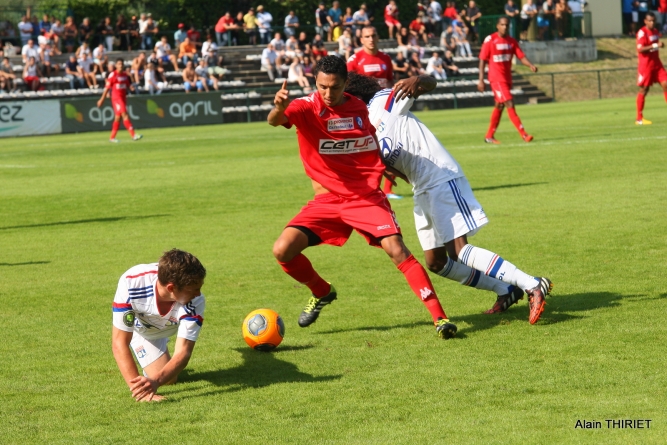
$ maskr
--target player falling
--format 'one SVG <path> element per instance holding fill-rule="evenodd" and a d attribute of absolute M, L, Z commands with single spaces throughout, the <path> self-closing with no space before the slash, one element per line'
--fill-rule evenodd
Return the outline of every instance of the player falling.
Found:
<path fill-rule="evenodd" d="M 652 122 L 643 118 L 643 111 L 645 102 L 645 98 L 648 93 L 650 88 L 655 82 L 661 85 L 666 102 L 667 100 L 667 74 L 659 56 L 659 48 L 664 47 L 664 42 L 659 42 L 660 31 L 655 27 L 656 18 L 654 12 L 647 12 L 644 22 L 645 26 L 636 33 L 638 58 L 638 85 L 640 89 L 636 99 L 637 110 L 636 125 L 650 125 Z"/>
<path fill-rule="evenodd" d="M 112 129 L 109 142 L 116 143 L 120 141 L 115 137 L 120 127 L 120 121 L 122 116 L 124 126 L 130 134 L 133 140 L 138 140 L 142 138 L 142 135 L 136 134 L 128 115 L 127 110 L 127 89 L 133 89 L 130 79 L 125 70 L 124 65 L 124 59 L 118 58 L 115 64 L 115 71 L 112 71 L 108 76 L 102 96 L 97 103 L 97 107 L 100 108 L 108 94 L 111 90 L 111 101 L 115 116 L 112 125 Z"/>
<path fill-rule="evenodd" d="M 484 76 L 485 68 L 488 62 L 488 78 L 491 90 L 494 94 L 495 106 L 491 116 L 491 122 L 485 138 L 486 143 L 497 144 L 501 143 L 493 137 L 499 124 L 504 108 L 506 108 L 510 119 L 519 132 L 524 141 L 529 142 L 533 140 L 533 136 L 527 134 L 515 110 L 513 99 L 510 91 L 512 87 L 512 74 L 511 70 L 512 60 L 515 54 L 522 64 L 530 68 L 533 73 L 539 70 L 526 57 L 516 40 L 508 35 L 509 21 L 508 17 L 500 17 L 497 22 L 497 32 L 487 36 L 483 43 L 480 55 L 478 90 L 482 93 L 485 89 Z"/>

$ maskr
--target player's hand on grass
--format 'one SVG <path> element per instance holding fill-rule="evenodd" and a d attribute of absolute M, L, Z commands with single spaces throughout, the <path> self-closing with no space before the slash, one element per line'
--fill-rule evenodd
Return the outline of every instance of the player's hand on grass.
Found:
<path fill-rule="evenodd" d="M 130 380 L 130 388 L 133 398 L 138 401 L 157 401 L 162 400 L 163 397 L 156 394 L 159 385 L 156 381 L 144 376 L 139 376 Z"/>
<path fill-rule="evenodd" d="M 479 80 L 477 87 L 478 91 L 483 92 L 485 91 L 485 84 L 483 80 Z"/>
<path fill-rule="evenodd" d="M 289 92 L 287 88 L 287 80 L 285 80 L 282 85 L 281 89 L 276 93 L 274 100 L 274 104 L 276 109 L 280 111 L 285 111 L 285 110 L 289 104 Z"/>

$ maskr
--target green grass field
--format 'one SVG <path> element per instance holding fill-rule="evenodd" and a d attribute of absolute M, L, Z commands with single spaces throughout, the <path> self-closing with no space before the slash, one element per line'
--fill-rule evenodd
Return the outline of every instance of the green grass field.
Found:
<path fill-rule="evenodd" d="M 523 144 L 505 114 L 497 136 L 504 144 L 496 148 L 482 144 L 491 109 L 427 112 L 419 115 L 460 162 L 491 222 L 470 242 L 496 252 L 529 273 L 551 277 L 556 286 L 539 324 L 529 325 L 526 299 L 500 316 L 481 314 L 495 302 L 495 296 L 431 275 L 445 309 L 459 328 L 459 337 L 446 341 L 437 339 L 428 313 L 381 250 L 368 247 L 357 234 L 343 248 L 317 247 L 305 251 L 323 277 L 335 283 L 340 295 L 311 328 L 299 329 L 296 319 L 310 294 L 281 271 L 270 253 L 274 239 L 313 194 L 298 157 L 294 131 L 253 124 L 143 130 L 144 140 L 134 143 L 121 131 L 122 144 L 109 144 L 105 133 L 0 140 L 0 313 L 5 327 L 0 340 L 0 444 L 110 443 L 339 444 L 663 444 L 667 435 L 664 345 L 667 328 L 667 175 L 665 171 L 667 110 L 660 94 L 648 96 L 646 116 L 654 126 L 634 127 L 634 98 L 520 107 L 517 111 L 536 142 Z M 119 276 L 134 264 L 156 261 L 163 251 L 175 246 L 195 253 L 207 268 L 205 323 L 193 357 L 177 385 L 160 389 L 169 400 L 152 404 L 135 403 L 117 369 L 110 347 L 111 305 Z M 241 322 L 248 311 L 265 306 L 280 312 L 286 323 L 286 339 L 274 353 L 261 353 L 248 349 L 241 336 Z M 392 202 L 409 247 L 422 262 L 409 199 Z M 607 429 L 605 419 L 652 419 L 651 429 Z M 602 429 L 575 429 L 576 420 L 601 421 Z M 402 184 L 397 191 L 410 196 L 410 187 Z"/>

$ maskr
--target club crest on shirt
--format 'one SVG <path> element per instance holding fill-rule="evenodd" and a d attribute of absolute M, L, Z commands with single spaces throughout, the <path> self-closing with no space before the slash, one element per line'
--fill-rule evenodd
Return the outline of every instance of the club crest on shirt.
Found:
<path fill-rule="evenodd" d="M 135 315 L 134 311 L 130 311 L 123 312 L 122 318 L 124 325 L 128 327 L 134 327 Z"/>
<path fill-rule="evenodd" d="M 360 129 L 363 129 L 363 122 L 361 118 L 361 117 L 356 116 L 358 117 L 354 118 L 356 119 L 357 124 Z"/>
<path fill-rule="evenodd" d="M 145 357 L 147 354 L 147 353 L 143 345 L 141 345 L 135 348 L 135 353 L 138 359 L 139 358 L 140 359 Z"/>
<path fill-rule="evenodd" d="M 327 120 L 327 128 L 329 132 L 353 130 L 354 128 L 353 118 L 345 118 L 331 119 Z"/>

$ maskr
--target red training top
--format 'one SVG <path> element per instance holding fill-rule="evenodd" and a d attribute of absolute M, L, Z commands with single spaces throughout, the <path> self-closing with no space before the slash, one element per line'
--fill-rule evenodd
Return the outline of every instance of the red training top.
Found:
<path fill-rule="evenodd" d="M 381 87 L 385 88 L 393 85 L 393 67 L 391 58 L 386 54 L 378 50 L 377 55 L 372 55 L 362 50 L 353 55 L 347 60 L 347 67 L 348 71 L 376 78 L 378 79 Z"/>
<path fill-rule="evenodd" d="M 106 83 L 106 87 L 111 90 L 111 97 L 112 101 L 120 101 L 125 102 L 127 94 L 128 89 L 130 88 L 131 84 L 129 77 L 125 71 L 119 74 L 117 71 L 112 71 L 108 76 Z"/>
<path fill-rule="evenodd" d="M 345 93 L 346 102 L 335 107 L 327 107 L 322 100 L 319 92 L 314 92 L 307 96 L 293 100 L 284 112 L 289 122 L 283 125 L 289 129 L 294 124 L 297 128 L 300 155 L 306 174 L 334 194 L 344 198 L 357 199 L 378 191 L 384 168 L 374 136 L 376 128 L 370 124 L 366 104 L 357 98 Z"/>
<path fill-rule="evenodd" d="M 512 85 L 512 75 L 511 71 L 512 59 L 515 54 L 520 60 L 526 56 L 515 39 L 509 36 L 502 37 L 496 32 L 486 37 L 482 46 L 480 53 L 479 58 L 488 62 L 489 67 L 488 74 L 488 79 L 490 83 L 498 82 Z"/>
<path fill-rule="evenodd" d="M 638 69 L 640 73 L 647 74 L 655 70 L 664 67 L 659 57 L 659 51 L 657 47 L 647 52 L 638 52 Z M 650 46 L 655 43 L 659 43 L 659 36 L 660 34 L 657 28 L 653 28 L 652 30 L 648 30 L 646 26 L 644 26 L 636 33 L 637 47 L 638 49 L 643 46 Z"/>

